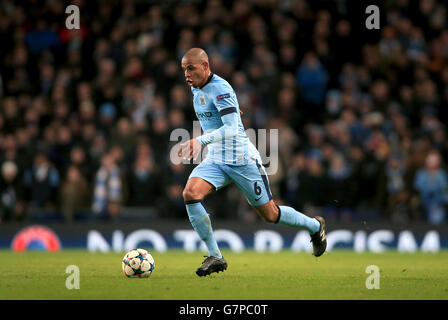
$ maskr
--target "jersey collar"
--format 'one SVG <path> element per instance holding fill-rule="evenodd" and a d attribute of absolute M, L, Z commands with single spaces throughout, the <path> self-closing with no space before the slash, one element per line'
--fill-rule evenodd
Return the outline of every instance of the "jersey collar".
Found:
<path fill-rule="evenodd" d="M 214 74 L 212 73 L 210 73 L 210 75 L 207 80 L 203 85 L 198 88 L 199 89 L 201 89 L 205 86 L 211 81 Z"/>

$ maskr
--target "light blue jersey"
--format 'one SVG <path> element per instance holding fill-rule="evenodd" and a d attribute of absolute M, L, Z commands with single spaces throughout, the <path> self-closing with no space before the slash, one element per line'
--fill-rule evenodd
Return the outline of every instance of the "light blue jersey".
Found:
<path fill-rule="evenodd" d="M 194 96 L 194 108 L 202 128 L 205 133 L 196 138 L 202 146 L 208 146 L 208 153 L 205 159 L 191 171 L 189 178 L 199 178 L 209 183 L 217 190 L 234 183 L 242 192 L 251 206 L 260 207 L 273 200 L 266 171 L 261 161 L 259 153 L 246 134 L 241 119 L 238 102 L 234 91 L 227 81 L 216 75 L 211 74 L 206 83 L 200 88 L 191 88 Z M 192 225 L 200 237 L 206 244 L 209 251 L 209 255 L 221 259 L 222 255 L 219 249 L 211 227 L 211 223 L 208 213 L 201 203 L 202 199 L 192 199 L 185 202 L 190 221 Z M 319 220 L 307 216 L 290 207 L 277 205 L 278 214 L 274 223 L 281 223 L 289 226 L 306 228 L 312 235 L 320 231 L 321 225 Z"/>
<path fill-rule="evenodd" d="M 206 84 L 199 89 L 192 87 L 194 109 L 197 117 L 205 134 L 197 138 L 200 143 L 208 148 L 208 152 L 204 162 L 211 163 L 237 165 L 242 165 L 250 163 L 261 162 L 258 151 L 248 138 L 241 120 L 239 106 L 235 92 L 228 82 L 215 74 L 211 74 Z"/>

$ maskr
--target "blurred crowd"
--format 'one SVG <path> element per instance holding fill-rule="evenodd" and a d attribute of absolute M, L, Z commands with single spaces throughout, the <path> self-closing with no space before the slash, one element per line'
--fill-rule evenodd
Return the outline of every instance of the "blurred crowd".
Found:
<path fill-rule="evenodd" d="M 397 222 L 424 221 L 435 224 L 445 223 L 448 186 L 446 174 L 448 106 L 448 5 L 443 0 L 389 0 L 381 4 L 381 30 L 368 30 L 365 26 L 366 11 L 353 0 L 325 1 L 299 0 L 117 1 L 2 0 L 0 4 L 0 215 L 0 221 L 21 220 L 55 215 L 67 221 L 84 218 L 119 218 L 132 208 L 153 208 L 159 217 L 186 218 L 182 190 L 194 165 L 175 165 L 170 160 L 170 150 L 177 141 L 170 141 L 170 133 L 177 128 L 192 129 L 195 118 L 190 90 L 185 84 L 180 65 L 181 56 L 191 47 L 202 47 L 209 54 L 212 71 L 229 81 L 237 95 L 245 128 L 279 129 L 279 155 L 277 172 L 269 177 L 274 199 L 279 203 L 291 205 L 309 215 L 321 214 L 334 222 L 369 218 Z M 252 221 L 258 219 L 239 191 L 232 185 L 205 200 L 210 212 L 218 217 Z M 65 7 L 71 4 L 80 7 L 80 30 L 67 30 Z"/>

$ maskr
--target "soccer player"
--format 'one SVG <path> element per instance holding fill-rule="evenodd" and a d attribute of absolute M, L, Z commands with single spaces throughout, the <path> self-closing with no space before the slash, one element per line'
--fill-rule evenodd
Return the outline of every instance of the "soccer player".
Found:
<path fill-rule="evenodd" d="M 209 255 L 195 272 L 199 276 L 204 276 L 227 269 L 227 264 L 220 251 L 214 236 L 209 215 L 201 202 L 209 194 L 233 182 L 243 193 L 249 203 L 266 222 L 283 224 L 294 227 L 307 229 L 310 234 L 313 247 L 313 254 L 317 257 L 322 255 L 326 249 L 326 231 L 325 220 L 318 216 L 311 218 L 288 206 L 278 206 L 272 199 L 268 179 L 259 154 L 257 150 L 247 137 L 241 119 L 239 105 L 234 91 L 227 81 L 211 72 L 208 57 L 205 51 L 199 48 L 192 48 L 186 52 L 182 59 L 181 64 L 187 84 L 191 87 L 195 112 L 201 124 L 204 134 L 181 144 L 179 154 L 186 160 L 197 159 L 203 147 L 208 146 L 207 156 L 191 173 L 183 192 L 183 196 L 190 222 L 199 236 L 205 243 L 208 249 Z"/>

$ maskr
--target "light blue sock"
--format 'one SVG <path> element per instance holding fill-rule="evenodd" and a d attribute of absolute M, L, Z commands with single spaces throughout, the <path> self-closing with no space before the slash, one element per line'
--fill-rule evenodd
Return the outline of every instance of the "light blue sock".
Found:
<path fill-rule="evenodd" d="M 279 210 L 279 218 L 278 222 L 289 226 L 296 227 L 300 227 L 308 230 L 311 235 L 319 231 L 320 227 L 320 223 L 317 219 L 309 217 L 297 211 L 291 207 L 285 206 L 278 206 Z"/>
<path fill-rule="evenodd" d="M 188 215 L 191 223 L 193 227 L 199 236 L 201 240 L 205 242 L 209 252 L 209 256 L 213 256 L 218 258 L 222 258 L 222 255 L 215 240 L 209 216 L 205 209 L 200 200 L 192 200 L 185 202 Z"/>

